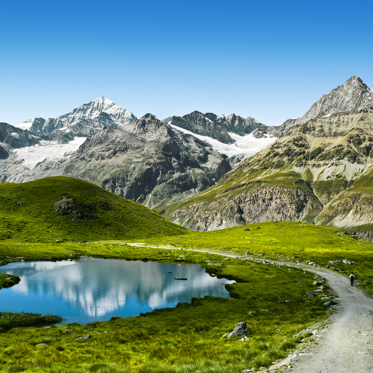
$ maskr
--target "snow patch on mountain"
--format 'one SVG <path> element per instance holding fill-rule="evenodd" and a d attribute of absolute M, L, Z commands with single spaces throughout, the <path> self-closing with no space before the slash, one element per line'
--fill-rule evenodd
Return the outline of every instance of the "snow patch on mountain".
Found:
<path fill-rule="evenodd" d="M 256 138 L 251 134 L 245 136 L 241 136 L 233 133 L 228 133 L 235 142 L 234 144 L 226 144 L 207 136 L 198 135 L 192 132 L 171 124 L 169 124 L 173 129 L 193 136 L 203 141 L 212 146 L 214 150 L 229 157 L 240 155 L 243 155 L 243 159 L 251 156 L 255 154 L 266 147 L 274 142 L 278 137 L 270 137 Z"/>
<path fill-rule="evenodd" d="M 45 160 L 49 161 L 54 160 L 65 158 L 70 158 L 70 153 L 74 152 L 83 144 L 86 139 L 85 137 L 75 137 L 72 141 L 66 144 L 58 144 L 54 142 L 46 142 L 32 146 L 16 149 L 13 150 L 19 160 L 23 160 L 22 164 L 30 169 L 32 169 L 39 163 Z"/>
<path fill-rule="evenodd" d="M 29 130 L 31 127 L 35 118 L 32 118 L 28 119 L 21 123 L 17 125 L 15 125 L 15 127 L 25 130 Z"/>

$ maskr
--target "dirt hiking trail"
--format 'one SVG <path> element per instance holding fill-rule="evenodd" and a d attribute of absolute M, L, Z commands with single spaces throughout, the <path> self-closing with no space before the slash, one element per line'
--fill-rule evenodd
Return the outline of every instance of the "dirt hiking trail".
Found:
<path fill-rule="evenodd" d="M 333 317 L 333 321 L 328 328 L 323 330 L 318 346 L 309 350 L 309 354 L 301 354 L 294 358 L 291 363 L 294 367 L 290 370 L 294 373 L 360 373 L 373 372 L 373 300 L 367 297 L 362 291 L 355 287 L 351 287 L 348 278 L 328 270 L 320 268 L 311 268 L 311 270 L 326 279 L 329 285 L 339 298 L 338 305 L 338 311 Z"/>
<path fill-rule="evenodd" d="M 295 352 L 281 362 L 259 372 L 271 372 L 316 373 L 364 373 L 373 372 L 373 299 L 368 298 L 360 289 L 351 286 L 348 278 L 330 270 L 306 265 L 300 265 L 290 262 L 285 262 L 249 257 L 244 257 L 259 262 L 264 261 L 268 264 L 283 264 L 308 270 L 326 279 L 330 287 L 339 298 L 338 302 L 337 311 L 332 317 L 328 327 L 317 332 L 317 345 L 299 353 Z M 238 254 L 205 250 L 184 248 L 183 250 L 203 252 L 231 257 L 243 257 Z M 129 245 L 178 250 L 180 248 L 169 246 L 154 246 L 141 243 L 129 243 Z M 246 372 L 253 372 L 249 368 Z M 363 279 L 355 279 L 358 281 Z"/>

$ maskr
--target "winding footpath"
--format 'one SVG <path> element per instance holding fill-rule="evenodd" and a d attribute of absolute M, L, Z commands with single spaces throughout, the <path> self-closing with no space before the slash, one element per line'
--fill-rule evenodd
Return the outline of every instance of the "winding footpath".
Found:
<path fill-rule="evenodd" d="M 293 366 L 292 373 L 360 373 L 373 372 L 373 300 L 367 297 L 360 289 L 350 286 L 349 281 L 346 277 L 331 271 L 321 268 L 308 268 L 313 272 L 323 277 L 327 280 L 329 285 L 339 298 L 338 305 L 338 312 L 334 315 L 333 320 L 329 327 L 323 333 L 318 346 L 310 350 L 308 354 L 301 354 L 295 357 L 291 363 Z"/>
<path fill-rule="evenodd" d="M 266 264 L 283 264 L 308 270 L 326 279 L 330 287 L 338 297 L 338 311 L 332 318 L 332 322 L 317 334 L 318 341 L 317 345 L 302 353 L 290 355 L 287 359 L 267 369 L 268 372 L 275 372 L 290 371 L 294 373 L 362 373 L 373 372 L 373 299 L 368 298 L 360 289 L 350 286 L 349 279 L 331 270 L 305 265 L 298 265 L 291 262 L 283 262 L 265 259 Z M 188 249 L 182 249 L 192 251 L 203 252 L 220 255 L 227 257 L 241 257 L 241 255 L 223 252 L 217 252 L 208 250 Z M 144 246 L 162 249 L 171 249 L 176 250 L 179 248 L 168 246 L 149 246 L 142 244 L 131 244 L 133 246 Z M 262 261 L 252 257 L 244 257 L 249 260 Z"/>

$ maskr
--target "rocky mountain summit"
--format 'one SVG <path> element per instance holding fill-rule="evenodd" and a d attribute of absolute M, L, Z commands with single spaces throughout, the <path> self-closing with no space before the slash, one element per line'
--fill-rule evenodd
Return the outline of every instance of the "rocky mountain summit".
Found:
<path fill-rule="evenodd" d="M 31 119 L 21 123 L 17 127 L 28 130 L 34 133 L 49 133 L 56 130 L 70 132 L 76 136 L 86 136 L 110 126 L 116 127 L 125 125 L 137 119 L 130 111 L 117 105 L 112 101 L 104 97 L 101 97 L 75 109 L 71 112 L 58 117 L 45 119 L 40 117 Z"/>
<path fill-rule="evenodd" d="M 266 126 L 258 128 L 257 133 L 266 134 L 276 137 L 282 136 L 288 129 L 296 125 L 304 123 L 310 120 L 329 116 L 338 113 L 357 110 L 357 109 L 373 105 L 373 90 L 368 87 L 358 76 L 352 76 L 342 85 L 337 87 L 327 94 L 323 95 L 318 101 L 314 103 L 308 111 L 303 116 L 296 118 L 290 118 L 280 125 L 270 127 Z"/>
<path fill-rule="evenodd" d="M 354 111 L 360 108 L 373 105 L 373 90 L 368 87 L 358 76 L 353 76 L 344 83 L 344 84 L 334 89 L 329 93 L 323 96 L 315 103 L 312 106 L 305 115 L 295 120 L 294 124 L 304 123 L 311 119 L 320 118 L 347 111 Z"/>

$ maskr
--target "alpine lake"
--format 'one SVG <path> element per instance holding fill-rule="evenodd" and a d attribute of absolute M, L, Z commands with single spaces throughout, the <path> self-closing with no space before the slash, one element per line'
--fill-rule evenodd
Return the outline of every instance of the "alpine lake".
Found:
<path fill-rule="evenodd" d="M 184 265 L 179 264 L 109 259 L 103 259 L 88 257 L 82 257 L 77 260 L 17 262 L 0 267 L 0 272 L 19 276 L 21 280 L 19 284 L 0 291 L 0 312 L 23 312 L 60 315 L 63 319 L 62 325 L 75 322 L 85 324 L 96 321 L 108 321 L 112 316 L 130 317 L 149 312 L 155 309 L 175 307 L 178 303 L 185 302 L 190 303 L 192 298 L 202 298 L 206 296 L 229 298 L 229 293 L 224 286 L 235 281 L 214 277 L 206 273 L 205 269 L 196 264 Z"/>

